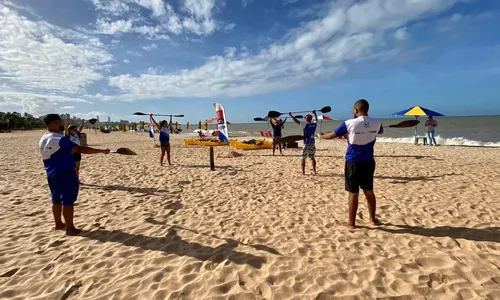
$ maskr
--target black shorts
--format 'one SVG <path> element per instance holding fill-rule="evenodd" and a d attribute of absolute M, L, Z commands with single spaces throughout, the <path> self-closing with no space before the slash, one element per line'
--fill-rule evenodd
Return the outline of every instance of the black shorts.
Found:
<path fill-rule="evenodd" d="M 162 142 L 160 143 L 161 147 L 170 147 L 170 145 L 169 141 L 165 141 L 167 142 Z"/>
<path fill-rule="evenodd" d="M 82 158 L 82 157 L 81 153 L 77 152 L 73 152 L 74 161 L 76 162 L 80 162 Z"/>
<path fill-rule="evenodd" d="M 373 190 L 373 186 L 375 167 L 375 161 L 369 161 L 365 162 L 345 162 L 345 187 L 346 191 L 353 193 L 359 193 L 360 188 L 365 191 Z"/>

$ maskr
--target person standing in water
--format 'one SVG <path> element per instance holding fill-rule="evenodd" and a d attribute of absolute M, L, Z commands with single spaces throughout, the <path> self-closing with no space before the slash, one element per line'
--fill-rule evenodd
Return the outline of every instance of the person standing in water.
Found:
<path fill-rule="evenodd" d="M 70 120 L 69 119 L 66 119 L 65 130 L 65 135 L 70 137 L 70 140 L 74 143 L 79 146 L 81 146 L 80 140 L 81 136 L 81 132 L 83 131 L 84 126 L 84 122 L 83 118 L 79 127 L 75 125 L 69 125 Z M 75 169 L 80 185 L 81 183 L 79 175 L 79 174 L 82 156 L 81 153 L 77 152 L 73 152 L 73 154 L 75 162 Z"/>
<path fill-rule="evenodd" d="M 354 118 L 346 121 L 339 125 L 339 127 L 330 133 L 320 133 L 318 136 L 322 139 L 331 139 L 348 134 L 348 145 L 345 157 L 345 188 L 348 193 L 349 207 L 349 214 L 347 226 L 355 229 L 355 222 L 358 205 L 359 191 L 361 187 L 367 200 L 371 225 L 379 225 L 380 223 L 376 218 L 376 200 L 373 188 L 374 174 L 375 170 L 374 147 L 376 140 L 376 136 L 383 133 L 383 129 L 381 121 L 368 116 L 369 106 L 368 100 L 361 99 L 354 103 L 353 110 Z"/>
<path fill-rule="evenodd" d="M 171 165 L 170 146 L 170 134 L 172 130 L 172 116 L 170 116 L 170 121 L 168 122 L 165 120 L 161 121 L 159 125 L 154 119 L 152 114 L 150 114 L 151 121 L 152 121 L 159 130 L 160 132 L 160 138 L 161 153 L 161 157 L 160 162 L 162 167 L 165 154 L 166 152 L 168 164 Z"/>
<path fill-rule="evenodd" d="M 435 129 L 438 125 L 438 122 L 432 118 L 434 117 L 432 116 L 428 116 L 428 120 L 425 122 L 425 126 L 427 130 L 427 134 L 429 139 L 429 146 L 437 146 L 437 143 L 435 137 Z"/>
<path fill-rule="evenodd" d="M 74 204 L 77 199 L 79 188 L 79 183 L 75 168 L 74 152 L 89 154 L 109 153 L 110 149 L 97 149 L 80 146 L 71 141 L 70 137 L 62 134 L 65 130 L 62 120 L 58 114 L 47 114 L 44 119 L 48 132 L 43 135 L 40 140 L 39 145 L 40 152 L 46 172 L 48 183 L 51 192 L 52 200 L 52 210 L 55 222 L 55 230 L 61 230 L 65 229 L 67 235 L 76 235 L 81 231 L 74 226 Z M 62 214 L 66 223 L 62 223 L 61 214 Z"/>
<path fill-rule="evenodd" d="M 275 150 L 277 146 L 279 146 L 279 150 L 281 155 L 283 155 L 282 150 L 281 137 L 282 139 L 282 131 L 285 121 L 286 123 L 287 118 L 283 121 L 280 119 L 276 119 L 275 123 L 274 125 L 271 119 L 269 119 L 269 121 L 273 129 L 273 157 L 275 154 Z"/>
<path fill-rule="evenodd" d="M 316 165 L 315 154 L 316 150 L 315 145 L 315 134 L 317 126 L 317 115 L 315 109 L 311 112 L 314 114 L 315 122 L 312 121 L 313 116 L 309 114 L 305 116 L 305 122 L 301 122 L 298 120 L 290 113 L 289 114 L 295 123 L 301 126 L 303 130 L 303 136 L 309 137 L 304 139 L 301 156 L 301 162 L 302 172 L 305 176 L 305 163 L 306 158 L 311 158 L 314 174 L 316 174 Z"/>

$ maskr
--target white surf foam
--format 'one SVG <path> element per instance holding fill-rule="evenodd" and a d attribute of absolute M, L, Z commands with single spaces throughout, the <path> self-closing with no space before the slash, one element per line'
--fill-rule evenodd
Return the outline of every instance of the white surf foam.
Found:
<path fill-rule="evenodd" d="M 448 138 L 443 138 L 439 136 L 436 136 L 436 141 L 438 145 L 457 146 L 483 147 L 500 147 L 500 142 L 485 142 L 467 139 L 462 137 Z M 389 143 L 397 143 L 414 144 L 414 136 L 410 137 L 395 138 L 383 137 L 378 137 L 376 142 Z"/>

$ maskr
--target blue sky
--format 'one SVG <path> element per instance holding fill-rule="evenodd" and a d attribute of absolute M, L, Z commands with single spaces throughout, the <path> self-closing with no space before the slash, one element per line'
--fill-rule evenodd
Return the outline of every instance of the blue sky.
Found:
<path fill-rule="evenodd" d="M 497 32 L 500 27 L 500 0 L 347 0 L 343 1 L 293 0 L 0 0 L 0 110 L 28 112 L 37 115 L 57 111 L 88 118 L 98 115 L 103 119 L 109 115 L 112 119 L 142 120 L 131 115 L 134 111 L 183 114 L 190 123 L 213 117 L 215 113 L 212 103 L 216 100 L 225 106 L 228 120 L 234 122 L 248 122 L 270 110 L 289 111 L 319 108 L 329 104 L 332 108 L 331 116 L 341 119 L 350 117 L 352 102 L 364 97 L 371 103 L 371 116 L 383 117 L 416 104 L 450 115 L 483 115 L 500 114 L 500 39 Z"/>

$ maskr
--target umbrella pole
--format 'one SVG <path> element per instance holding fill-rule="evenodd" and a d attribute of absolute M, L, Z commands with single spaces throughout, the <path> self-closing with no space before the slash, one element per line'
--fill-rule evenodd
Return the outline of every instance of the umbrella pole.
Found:
<path fill-rule="evenodd" d="M 417 133 L 418 123 L 415 127 L 415 131 L 414 142 L 416 146 L 417 144 Z M 416 120 L 418 120 L 418 117 L 416 117 Z"/>

